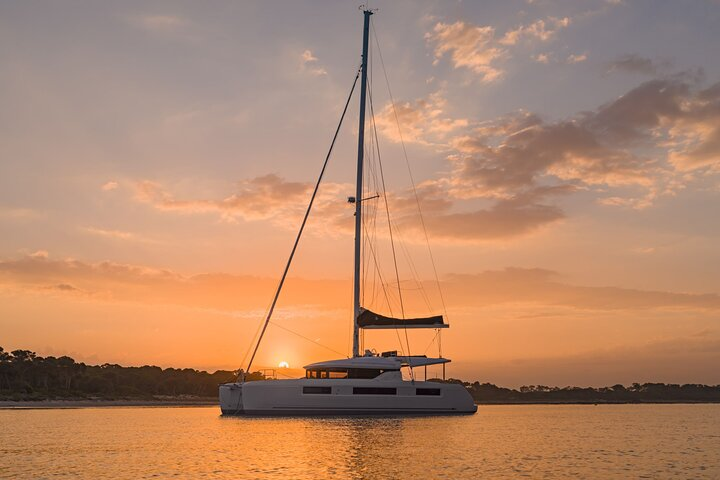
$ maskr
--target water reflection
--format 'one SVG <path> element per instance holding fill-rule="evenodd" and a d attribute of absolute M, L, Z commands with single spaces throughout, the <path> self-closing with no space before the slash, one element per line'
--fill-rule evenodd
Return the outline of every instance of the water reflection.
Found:
<path fill-rule="evenodd" d="M 106 408 L 62 410 L 0 411 L 0 478 L 199 478 L 276 478 L 280 479 L 357 478 L 516 478 L 522 476 L 537 478 L 618 478 L 647 476 L 651 478 L 720 478 L 720 405 L 624 405 L 620 406 L 514 406 L 481 407 L 476 415 L 455 417 L 375 418 L 256 418 L 219 416 L 217 408 Z"/>

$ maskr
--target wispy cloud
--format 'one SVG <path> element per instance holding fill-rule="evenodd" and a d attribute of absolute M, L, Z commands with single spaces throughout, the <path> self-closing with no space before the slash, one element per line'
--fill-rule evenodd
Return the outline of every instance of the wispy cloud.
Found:
<path fill-rule="evenodd" d="M 655 75 L 664 70 L 670 67 L 670 63 L 666 61 L 657 62 L 651 59 L 635 54 L 626 54 L 608 63 L 606 70 L 607 73 L 620 72 L 633 73 L 647 75 Z"/>
<path fill-rule="evenodd" d="M 189 25 L 189 21 L 186 19 L 180 16 L 172 14 L 145 14 L 129 17 L 129 21 L 132 25 L 153 33 L 164 33 L 177 31 Z"/>
<path fill-rule="evenodd" d="M 581 53 L 583 54 L 571 54 L 567 57 L 566 62 L 566 63 L 570 64 L 574 64 L 579 63 L 586 61 L 588 57 L 586 53 Z"/>
<path fill-rule="evenodd" d="M 479 75 L 482 81 L 491 82 L 501 78 L 502 70 L 496 67 L 495 62 L 505 55 L 505 50 L 498 45 L 495 39 L 495 28 L 488 26 L 480 27 L 460 21 L 450 24 L 438 22 L 430 33 L 426 34 L 426 39 L 434 46 L 435 62 L 437 63 L 444 55 L 449 53 L 454 68 L 467 68 Z"/>
<path fill-rule="evenodd" d="M 111 239 L 145 243 L 158 243 L 158 241 L 151 239 L 139 234 L 135 233 L 117 230 L 105 229 L 88 226 L 81 229 L 84 232 L 92 235 Z"/>
<path fill-rule="evenodd" d="M 515 45 L 522 41 L 537 41 L 546 42 L 552 39 L 560 29 L 570 25 L 570 20 L 568 17 L 560 18 L 550 17 L 547 21 L 540 19 L 528 25 L 521 25 L 514 29 L 507 31 L 499 41 L 500 44 L 507 45 Z"/>
<path fill-rule="evenodd" d="M 318 58 L 313 54 L 311 50 L 307 49 L 302 52 L 300 56 L 301 66 L 301 70 L 315 76 L 322 76 L 327 75 L 326 69 L 320 66 Z"/>
<path fill-rule="evenodd" d="M 109 191 L 117 189 L 119 185 L 118 182 L 114 181 L 108 181 L 101 186 L 102 191 Z"/>
<path fill-rule="evenodd" d="M 447 103 L 441 90 L 411 102 L 401 102 L 396 104 L 394 109 L 392 104 L 387 104 L 381 111 L 376 114 L 375 120 L 379 131 L 396 143 L 401 141 L 419 143 L 425 145 L 432 145 L 445 140 L 450 133 L 469 124 L 468 119 L 458 118 L 450 118 L 446 112 Z M 399 122 L 401 130 L 397 129 Z"/>
<path fill-rule="evenodd" d="M 305 182 L 289 182 L 273 173 L 239 182 L 236 192 L 222 199 L 178 199 L 158 183 L 149 181 L 139 182 L 136 186 L 136 200 L 151 205 L 158 210 L 183 214 L 211 213 L 218 214 L 225 220 L 233 221 L 239 219 L 250 221 L 267 220 L 284 227 L 295 226 L 307 206 L 313 185 Z M 328 183 L 322 186 L 316 199 L 315 210 L 319 217 L 325 218 L 327 228 L 344 225 L 347 216 L 345 194 L 352 190 L 348 185 Z"/>
<path fill-rule="evenodd" d="M 41 218 L 45 215 L 41 212 L 34 209 L 18 207 L 8 207 L 0 206 L 0 219 L 13 220 L 31 220 Z"/>
<path fill-rule="evenodd" d="M 675 79 L 661 79 L 643 83 L 617 99 L 589 112 L 584 112 L 568 119 L 550 123 L 528 112 L 521 112 L 480 124 L 470 122 L 470 129 L 450 139 L 450 144 L 457 152 L 448 157 L 454 169 L 448 180 L 453 194 L 460 198 L 486 197 L 507 198 L 552 180 L 587 187 L 599 187 L 597 191 L 617 187 L 634 187 L 642 193 L 632 197 L 610 193 L 599 200 L 600 204 L 647 209 L 659 195 L 671 195 L 689 181 L 688 172 L 706 168 L 712 173 L 720 170 L 720 83 L 700 91 L 688 83 Z M 648 154 L 648 146 L 655 149 L 653 154 Z"/>
<path fill-rule="evenodd" d="M 30 291 L 53 290 L 57 292 L 87 292 L 98 300 L 104 300 L 166 304 L 227 310 L 244 309 L 262 309 L 276 282 L 274 278 L 212 273 L 187 276 L 168 270 L 110 262 L 89 263 L 77 260 L 63 259 L 53 260 L 45 256 L 26 256 L 21 258 L 0 260 L 0 289 L 13 287 Z M 513 304 L 553 305 L 585 310 L 607 311 L 667 308 L 699 309 L 714 311 L 720 311 L 720 297 L 716 294 L 694 294 L 609 287 L 592 287 L 573 285 L 563 281 L 558 272 L 544 269 L 507 268 L 500 270 L 490 270 L 471 275 L 453 274 L 441 281 L 449 301 L 458 308 Z M 289 289 L 284 300 L 287 305 L 312 305 L 322 309 L 337 309 L 347 306 L 343 292 L 347 291 L 348 283 L 344 280 L 312 280 L 295 278 L 292 283 L 298 288 Z M 237 296 L 238 291 L 244 292 L 243 296 Z"/>
<path fill-rule="evenodd" d="M 509 57 L 509 49 L 516 47 L 525 42 L 547 42 L 554 38 L 557 32 L 571 23 L 569 18 L 557 18 L 551 17 L 546 20 L 538 20 L 528 25 L 521 25 L 506 32 L 500 37 L 496 36 L 496 29 L 491 26 L 479 26 L 460 21 L 451 24 L 440 22 L 436 23 L 432 31 L 426 34 L 426 41 L 433 46 L 436 64 L 448 53 L 454 68 L 466 68 L 479 75 L 480 80 L 487 83 L 498 80 L 504 73 L 500 63 L 502 59 Z"/>

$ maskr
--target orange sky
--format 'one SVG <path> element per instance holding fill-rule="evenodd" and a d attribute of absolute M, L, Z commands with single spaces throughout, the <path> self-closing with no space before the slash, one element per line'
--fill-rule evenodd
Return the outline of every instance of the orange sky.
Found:
<path fill-rule="evenodd" d="M 720 134 L 720 67 L 715 54 L 720 7 L 715 3 L 651 6 L 599 0 L 551 3 L 518 1 L 477 4 L 381 2 L 374 20 L 451 325 L 441 339 L 451 376 L 500 384 L 597 385 L 650 381 L 720 383 Z M 211 11 L 194 4 L 151 8 L 141 2 L 88 6 L 81 11 L 19 2 L 0 6 L 0 257 L 0 347 L 29 348 L 41 355 L 68 355 L 90 363 L 152 364 L 206 369 L 239 368 L 276 286 L 359 60 L 361 14 L 346 4 L 325 5 L 320 19 L 313 6 L 282 5 L 220 3 Z M 352 260 L 352 206 L 357 105 L 354 100 L 278 310 L 256 362 L 258 366 L 301 365 L 349 352 Z M 373 50 L 373 96 L 375 119 L 398 244 L 401 284 L 409 314 L 443 313 L 378 53 Z M 365 337 L 378 351 L 403 348 L 393 332 L 374 332 Z M 412 332 L 410 353 L 434 353 L 433 332 Z M 378 226 L 378 254 L 389 263 L 388 236 Z M 381 311 L 387 306 L 377 292 L 365 305 Z M 382 270 L 390 292 L 395 290 L 390 263 Z M 421 285 L 428 294 L 429 308 L 419 295 Z"/>

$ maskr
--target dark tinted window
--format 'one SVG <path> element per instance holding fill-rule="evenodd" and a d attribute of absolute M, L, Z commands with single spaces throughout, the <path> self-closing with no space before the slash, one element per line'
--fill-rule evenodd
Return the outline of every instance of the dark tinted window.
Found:
<path fill-rule="evenodd" d="M 435 396 L 439 396 L 441 392 L 439 388 L 417 388 L 416 391 L 416 395 L 424 395 Z"/>
<path fill-rule="evenodd" d="M 357 395 L 357 394 L 380 395 L 396 395 L 396 388 L 378 387 L 353 387 L 353 394 Z"/>
<path fill-rule="evenodd" d="M 349 378 L 350 379 L 371 379 L 375 378 L 383 373 L 390 371 L 398 371 L 396 370 L 368 369 L 362 368 L 352 368 L 350 369 L 318 369 L 306 370 L 306 378 L 335 379 Z"/>
<path fill-rule="evenodd" d="M 307 386 L 303 387 L 303 394 L 331 394 L 331 387 L 310 386 Z"/>

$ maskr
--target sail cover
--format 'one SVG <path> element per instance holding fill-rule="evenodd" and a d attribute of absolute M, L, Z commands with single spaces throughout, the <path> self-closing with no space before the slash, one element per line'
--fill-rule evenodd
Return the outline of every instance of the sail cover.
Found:
<path fill-rule="evenodd" d="M 366 309 L 362 309 L 357 321 L 359 328 L 376 329 L 411 328 L 446 328 L 450 326 L 444 323 L 442 315 L 420 318 L 401 319 L 380 315 Z"/>

